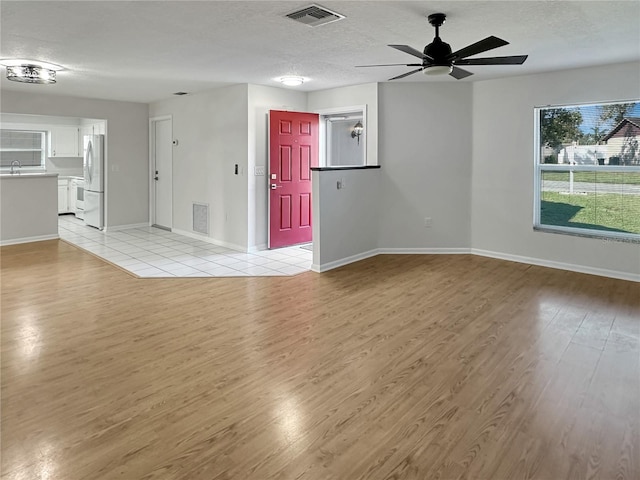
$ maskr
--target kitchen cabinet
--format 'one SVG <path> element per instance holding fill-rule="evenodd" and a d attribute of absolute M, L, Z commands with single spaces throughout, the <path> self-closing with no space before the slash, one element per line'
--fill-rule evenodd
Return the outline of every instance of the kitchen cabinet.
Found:
<path fill-rule="evenodd" d="M 49 140 L 49 157 L 82 157 L 82 150 L 80 146 L 80 140 L 79 127 L 75 126 L 52 126 L 50 131 Z"/>
<path fill-rule="evenodd" d="M 76 210 L 77 187 L 77 182 L 73 179 L 68 182 L 69 186 L 68 187 L 68 211 L 75 214 Z"/>
<path fill-rule="evenodd" d="M 78 183 L 83 189 L 84 181 L 81 177 L 58 177 L 58 214 L 71 213 L 76 214 L 79 207 L 82 210 L 83 204 L 78 205 Z"/>
<path fill-rule="evenodd" d="M 69 184 L 68 180 L 64 180 L 58 179 L 58 214 L 65 213 L 69 213 Z"/>

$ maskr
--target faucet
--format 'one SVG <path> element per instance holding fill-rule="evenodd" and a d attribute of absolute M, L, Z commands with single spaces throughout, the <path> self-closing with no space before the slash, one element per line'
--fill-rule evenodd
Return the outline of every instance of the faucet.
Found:
<path fill-rule="evenodd" d="M 18 166 L 18 172 L 16 173 L 20 174 L 21 163 L 17 160 L 13 160 L 11 164 L 11 168 L 10 172 L 13 176 L 14 172 L 15 174 L 14 167 Z"/>

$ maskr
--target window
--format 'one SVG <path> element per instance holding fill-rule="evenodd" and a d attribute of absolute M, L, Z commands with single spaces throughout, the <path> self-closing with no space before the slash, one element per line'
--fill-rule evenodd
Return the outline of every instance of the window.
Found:
<path fill-rule="evenodd" d="M 640 102 L 614 103 L 536 108 L 535 196 L 534 229 L 630 241 L 640 241 Z"/>
<path fill-rule="evenodd" d="M 0 129 L 0 168 L 10 168 L 12 163 L 17 160 L 23 168 L 45 168 L 46 144 L 46 131 L 39 131 L 12 129 Z"/>

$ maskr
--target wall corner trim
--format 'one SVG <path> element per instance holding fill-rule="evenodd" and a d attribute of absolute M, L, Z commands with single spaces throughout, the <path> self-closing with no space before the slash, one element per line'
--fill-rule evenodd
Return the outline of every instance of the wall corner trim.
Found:
<path fill-rule="evenodd" d="M 320 273 L 333 269 L 368 258 L 378 255 L 379 252 L 378 249 L 371 250 L 337 260 L 323 264 L 312 264 L 311 270 L 315 272 Z"/>

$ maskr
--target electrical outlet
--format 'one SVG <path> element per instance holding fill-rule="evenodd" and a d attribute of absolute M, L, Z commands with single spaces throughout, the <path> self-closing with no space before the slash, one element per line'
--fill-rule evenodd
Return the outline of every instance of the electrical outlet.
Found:
<path fill-rule="evenodd" d="M 425 217 L 424 220 L 424 224 L 425 228 L 429 228 L 432 227 L 432 218 L 430 217 Z"/>

